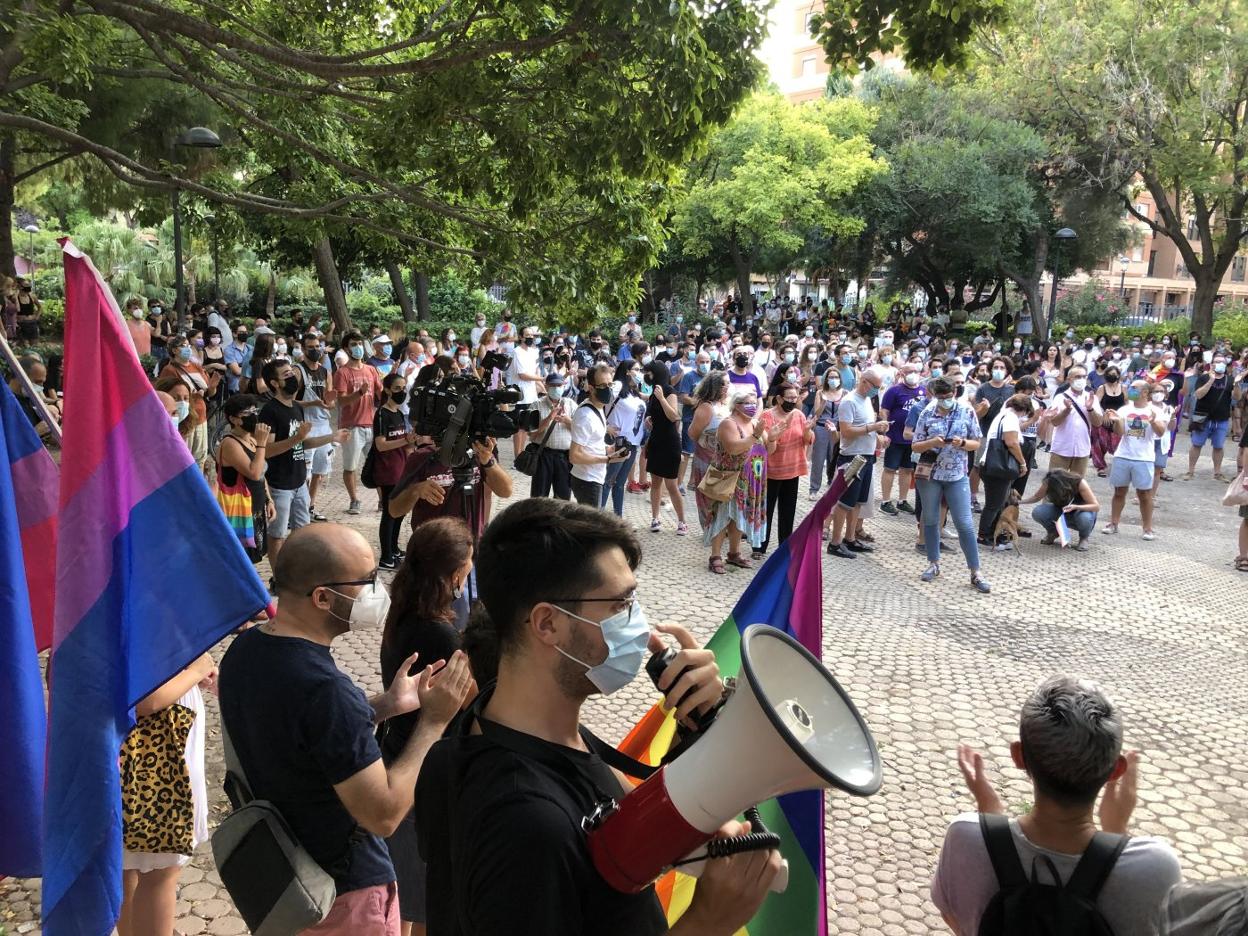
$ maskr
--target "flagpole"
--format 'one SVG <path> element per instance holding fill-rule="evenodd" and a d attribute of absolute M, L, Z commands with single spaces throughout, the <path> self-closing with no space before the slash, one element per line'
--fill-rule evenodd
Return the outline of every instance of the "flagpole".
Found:
<path fill-rule="evenodd" d="M 23 387 L 27 396 L 45 424 L 49 427 L 49 432 L 59 446 L 62 441 L 60 425 L 52 416 L 42 395 L 36 389 L 2 333 L 0 333 L 0 352 L 7 361 L 15 375 Z"/>

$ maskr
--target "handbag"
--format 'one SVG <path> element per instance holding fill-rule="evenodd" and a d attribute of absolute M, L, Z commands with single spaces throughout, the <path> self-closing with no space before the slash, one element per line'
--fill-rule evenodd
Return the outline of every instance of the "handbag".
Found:
<path fill-rule="evenodd" d="M 555 426 L 553 418 L 539 443 L 529 442 L 524 449 L 516 458 L 514 464 L 515 469 L 526 476 L 533 476 L 540 460 L 540 456 L 546 445 Z"/>
<path fill-rule="evenodd" d="M 1223 506 L 1232 507 L 1248 506 L 1248 467 L 1238 474 L 1228 487 L 1221 501 Z"/>
<path fill-rule="evenodd" d="M 709 499 L 718 502 L 726 502 L 732 499 L 735 493 L 741 469 L 724 469 L 711 466 L 698 484 L 698 490 Z"/>
<path fill-rule="evenodd" d="M 187 742 L 196 716 L 194 709 L 175 703 L 160 710 L 139 718 L 123 742 L 120 761 L 124 849 L 135 852 L 190 855 L 193 851 L 195 819 L 190 776 L 186 761 Z"/>
<path fill-rule="evenodd" d="M 983 462 L 980 467 L 981 476 L 992 479 L 1012 481 L 1018 478 L 1021 471 L 1021 467 L 1006 445 L 1003 439 L 1003 426 L 999 421 L 997 434 L 989 442 Z"/>
<path fill-rule="evenodd" d="M 292 936 L 321 922 L 327 916 L 337 896 L 334 880 L 299 843 L 273 803 L 254 798 L 223 723 L 221 729 L 226 771 L 225 788 L 234 808 L 212 835 L 213 858 L 220 878 L 253 936 Z"/>

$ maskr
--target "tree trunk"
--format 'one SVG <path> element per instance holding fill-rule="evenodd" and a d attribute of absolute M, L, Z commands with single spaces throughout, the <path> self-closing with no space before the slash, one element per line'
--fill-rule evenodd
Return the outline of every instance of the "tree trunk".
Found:
<path fill-rule="evenodd" d="M 1215 278 L 1212 272 L 1206 271 L 1191 271 L 1196 282 L 1191 313 L 1191 330 L 1200 334 L 1204 343 L 1209 344 L 1212 338 L 1213 310 L 1221 283 L 1221 277 Z"/>
<path fill-rule="evenodd" d="M 385 265 L 397 303 L 400 307 L 404 321 L 408 322 L 415 321 L 414 312 L 410 297 L 403 279 L 402 272 L 396 263 L 389 261 Z"/>
<path fill-rule="evenodd" d="M 13 239 L 13 215 L 15 182 L 16 142 L 12 131 L 0 135 L 0 274 L 11 276 L 16 275 L 15 254 Z"/>
<path fill-rule="evenodd" d="M 738 297 L 746 318 L 752 317 L 754 312 L 753 296 L 750 287 L 750 275 L 753 259 L 743 256 L 735 234 L 729 241 L 730 254 L 734 264 L 737 289 L 740 295 Z"/>
<path fill-rule="evenodd" d="M 323 236 L 313 247 L 313 259 L 319 283 L 324 293 L 327 309 L 339 335 L 353 330 L 346 304 L 345 297 L 333 253 L 332 244 L 328 236 Z"/>
<path fill-rule="evenodd" d="M 430 308 L 428 292 L 429 283 L 427 274 L 413 269 L 413 279 L 416 301 L 416 321 L 427 321 L 430 317 Z"/>
<path fill-rule="evenodd" d="M 266 293 L 265 310 L 266 319 L 271 320 L 274 314 L 276 305 L 277 290 L 276 277 L 275 273 L 270 272 L 269 282 Z"/>

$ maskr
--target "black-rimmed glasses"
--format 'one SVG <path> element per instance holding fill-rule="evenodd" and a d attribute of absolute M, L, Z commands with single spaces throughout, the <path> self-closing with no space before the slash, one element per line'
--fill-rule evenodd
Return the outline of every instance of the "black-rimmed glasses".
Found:
<path fill-rule="evenodd" d="M 364 579 L 351 581 L 341 581 L 322 583 L 314 587 L 306 593 L 307 598 L 311 596 L 317 588 L 325 587 L 327 588 L 357 585 L 375 585 L 378 575 L 378 569 L 375 568 L 369 577 Z"/>

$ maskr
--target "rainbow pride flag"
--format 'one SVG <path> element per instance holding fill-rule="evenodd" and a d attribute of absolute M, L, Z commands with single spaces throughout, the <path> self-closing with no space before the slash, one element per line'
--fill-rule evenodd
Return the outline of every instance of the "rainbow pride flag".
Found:
<path fill-rule="evenodd" d="M 122 898 L 122 831 L 119 750 L 133 722 L 133 706 L 268 603 L 268 594 L 221 512 L 199 469 L 144 374 L 113 297 L 88 259 L 67 241 L 63 241 L 66 290 L 65 393 L 60 491 L 43 852 L 43 933 L 47 936 L 109 936 L 118 917 Z"/>
<path fill-rule="evenodd" d="M 817 657 L 821 658 L 822 625 L 822 525 L 844 488 L 843 476 L 838 473 L 838 478 L 792 534 L 761 566 L 727 618 L 706 646 L 714 651 L 722 675 L 736 675 L 741 671 L 740 636 L 747 626 L 763 623 L 790 634 Z M 803 791 L 758 804 L 763 823 L 782 838 L 781 853 L 789 864 L 789 885 L 783 894 L 770 894 L 744 932 L 751 936 L 827 936 L 824 860 L 823 791 Z M 676 727 L 674 717 L 655 704 L 620 744 L 622 752 L 644 763 L 656 766 L 673 743 Z M 655 888 L 670 924 L 675 923 L 689 906 L 697 879 L 673 870 L 658 881 Z"/>

